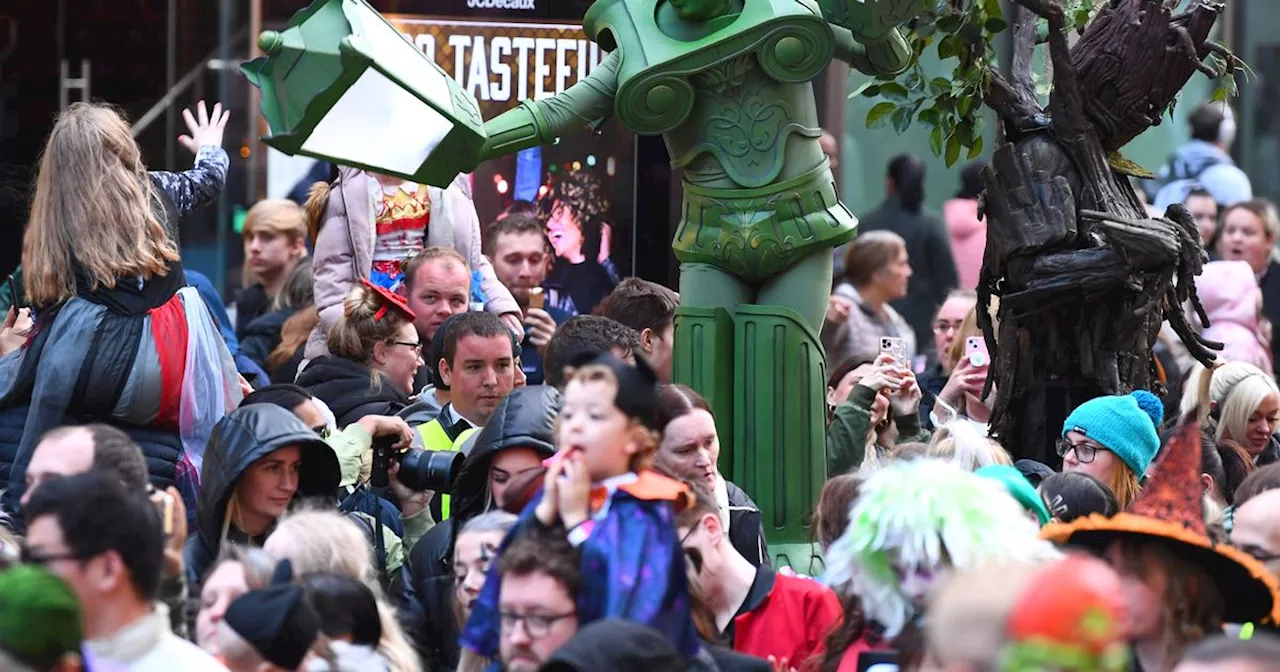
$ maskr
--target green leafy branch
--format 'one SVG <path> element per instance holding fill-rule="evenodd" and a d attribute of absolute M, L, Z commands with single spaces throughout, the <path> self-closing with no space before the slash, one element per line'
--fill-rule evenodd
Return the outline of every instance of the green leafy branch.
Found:
<path fill-rule="evenodd" d="M 982 154 L 985 119 L 978 111 L 988 86 L 989 69 L 997 61 L 992 38 L 1007 28 L 999 0 L 940 0 L 934 12 L 920 17 L 908 24 L 906 32 L 913 55 L 912 65 L 902 74 L 892 78 L 879 78 L 866 82 L 850 95 L 884 99 L 869 110 L 865 121 L 870 128 L 881 128 L 891 124 L 898 133 L 903 133 L 916 121 L 930 129 L 929 142 L 932 152 L 945 158 L 947 166 L 954 165 L 965 148 L 970 159 Z M 941 76 L 928 78 L 919 62 L 920 55 L 934 47 L 941 59 L 956 59 L 951 78 Z"/>
<path fill-rule="evenodd" d="M 999 0 L 938 0 L 933 12 L 922 16 L 907 25 L 906 32 L 913 54 L 912 65 L 900 76 L 869 80 L 857 88 L 849 97 L 882 98 L 867 112 L 866 123 L 870 128 L 882 128 L 891 125 L 900 134 L 917 122 L 928 128 L 930 149 L 937 155 L 944 157 L 947 166 L 953 165 L 965 149 L 968 160 L 976 158 L 983 152 L 986 119 L 980 109 L 996 69 L 995 37 L 1009 27 Z M 1069 30 L 1081 32 L 1104 5 L 1106 0 L 1067 0 L 1065 7 Z M 920 57 L 932 47 L 943 61 L 954 59 L 951 76 L 928 78 L 919 62 Z M 1042 19 L 1037 26 L 1037 43 L 1048 40 L 1048 26 Z"/>

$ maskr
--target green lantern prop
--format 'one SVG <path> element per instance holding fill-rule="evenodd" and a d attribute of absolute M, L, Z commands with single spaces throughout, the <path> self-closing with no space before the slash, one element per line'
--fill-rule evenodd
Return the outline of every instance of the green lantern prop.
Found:
<path fill-rule="evenodd" d="M 283 32 L 265 31 L 258 39 L 264 55 L 241 66 L 243 74 L 262 92 L 261 111 L 272 133 L 262 141 L 285 154 L 309 156 L 342 165 L 354 166 L 444 188 L 458 175 L 458 166 L 478 164 L 487 137 L 476 100 L 363 0 L 319 0 L 294 15 Z"/>

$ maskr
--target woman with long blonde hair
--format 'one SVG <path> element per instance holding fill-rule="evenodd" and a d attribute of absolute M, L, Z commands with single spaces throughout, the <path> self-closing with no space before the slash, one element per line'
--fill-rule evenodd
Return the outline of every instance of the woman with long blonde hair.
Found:
<path fill-rule="evenodd" d="M 1280 388 L 1270 373 L 1246 362 L 1224 362 L 1220 359 L 1218 365 L 1208 370 L 1198 363 L 1189 375 L 1185 385 L 1181 408 L 1183 414 L 1194 414 L 1217 442 L 1231 441 L 1242 447 L 1249 455 L 1256 466 L 1264 466 L 1280 459 L 1280 443 L 1275 436 L 1280 426 Z"/>
<path fill-rule="evenodd" d="M 177 222 L 190 211 L 212 201 L 222 189 L 229 160 L 220 145 L 227 115 L 217 104 L 210 115 L 201 101 L 197 117 L 183 111 L 192 135 L 179 138 L 197 156 L 194 169 L 181 173 L 148 172 L 127 123 L 111 106 L 77 102 L 59 116 L 43 150 L 23 246 L 25 297 L 36 318 L 29 338 L 15 349 L 5 338 L 0 361 L 0 408 L 22 417 L 22 439 L 17 447 L 0 446 L 0 462 L 12 462 L 6 503 L 15 505 L 24 488 L 26 465 L 40 435 L 74 417 L 150 431 L 139 440 L 151 466 L 153 481 L 165 486 L 177 481 L 193 511 L 203 453 L 214 423 L 239 402 L 241 390 L 234 362 L 206 306 L 195 288 L 188 288 L 175 237 Z"/>

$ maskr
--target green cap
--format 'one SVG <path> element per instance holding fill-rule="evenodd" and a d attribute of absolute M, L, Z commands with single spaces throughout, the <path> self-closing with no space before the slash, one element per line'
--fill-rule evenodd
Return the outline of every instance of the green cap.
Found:
<path fill-rule="evenodd" d="M 1049 522 L 1051 517 L 1047 507 L 1036 490 L 1017 468 L 1006 465 L 991 465 L 978 469 L 975 474 L 998 481 L 1003 484 L 1008 492 L 1026 509 L 1033 512 L 1042 526 Z"/>

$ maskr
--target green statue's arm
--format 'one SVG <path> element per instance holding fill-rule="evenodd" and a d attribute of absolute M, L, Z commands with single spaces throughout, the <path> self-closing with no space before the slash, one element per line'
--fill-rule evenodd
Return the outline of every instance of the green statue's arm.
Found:
<path fill-rule="evenodd" d="M 523 100 L 520 105 L 486 122 L 485 129 L 489 139 L 486 145 L 483 160 L 508 155 L 530 147 L 552 143 L 565 133 L 580 128 L 609 116 L 612 112 L 618 84 L 618 72 L 622 58 L 620 51 L 614 50 L 588 76 L 558 95 L 541 101 Z"/>
<path fill-rule="evenodd" d="M 832 29 L 835 36 L 835 57 L 867 75 L 891 77 L 905 71 L 911 64 L 912 53 L 909 46 L 898 31 L 894 30 L 886 40 L 865 46 L 858 41 L 850 30 L 833 24 Z"/>

